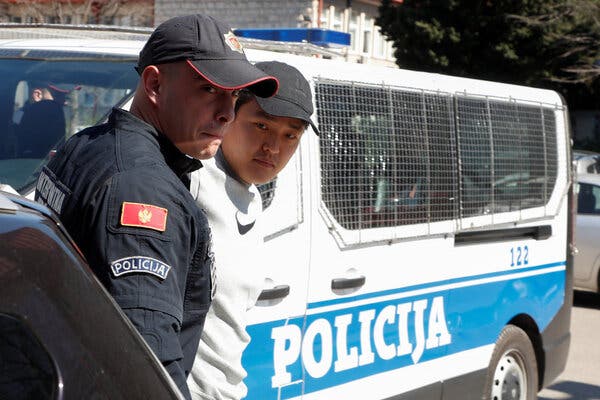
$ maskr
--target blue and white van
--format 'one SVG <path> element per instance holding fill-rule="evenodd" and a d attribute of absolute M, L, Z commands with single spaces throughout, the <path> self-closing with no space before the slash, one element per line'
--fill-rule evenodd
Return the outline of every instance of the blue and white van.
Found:
<path fill-rule="evenodd" d="M 264 261 L 268 268 L 268 285 L 250 316 L 251 341 L 242 361 L 248 372 L 249 399 L 536 399 L 538 390 L 553 381 L 565 366 L 570 337 L 572 217 L 570 143 L 567 109 L 560 95 L 552 91 L 499 83 L 259 50 L 247 50 L 252 61 L 277 60 L 296 66 L 312 84 L 319 136 L 307 132 L 295 156 L 275 182 L 263 188 L 267 231 Z"/>

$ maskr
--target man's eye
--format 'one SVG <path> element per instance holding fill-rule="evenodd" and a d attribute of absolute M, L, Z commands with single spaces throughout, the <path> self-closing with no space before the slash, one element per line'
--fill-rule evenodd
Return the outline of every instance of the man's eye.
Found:
<path fill-rule="evenodd" d="M 206 85 L 204 88 L 205 91 L 209 93 L 216 93 L 217 89 L 213 86 L 211 85 Z"/>
<path fill-rule="evenodd" d="M 258 123 L 255 124 L 258 129 L 262 130 L 266 130 L 267 128 L 266 124 L 258 122 Z"/>

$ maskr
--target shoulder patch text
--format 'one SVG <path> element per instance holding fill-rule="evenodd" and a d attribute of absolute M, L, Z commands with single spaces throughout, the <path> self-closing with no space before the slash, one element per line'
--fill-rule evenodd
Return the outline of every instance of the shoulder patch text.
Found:
<path fill-rule="evenodd" d="M 130 273 L 146 273 L 154 275 L 164 280 L 167 276 L 171 268 L 171 266 L 153 258 L 142 256 L 132 256 L 119 259 L 111 262 L 111 269 L 115 277 Z"/>

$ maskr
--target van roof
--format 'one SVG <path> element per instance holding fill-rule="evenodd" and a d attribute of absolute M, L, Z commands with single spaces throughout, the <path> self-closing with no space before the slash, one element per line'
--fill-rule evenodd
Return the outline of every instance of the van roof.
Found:
<path fill-rule="evenodd" d="M 508 98 L 538 104 L 542 103 L 560 108 L 564 105 L 561 96 L 553 90 L 531 88 L 518 85 L 388 67 L 346 62 L 339 53 L 328 54 L 319 48 L 300 50 L 299 46 L 307 47 L 307 44 L 295 44 L 240 38 L 248 57 L 252 62 L 265 61 L 276 59 L 300 67 L 307 78 L 318 77 L 343 81 L 360 81 L 368 84 L 396 86 L 402 88 L 431 91 L 470 96 L 486 93 L 489 100 L 496 96 L 504 99 Z M 2 49 L 32 49 L 86 53 L 102 53 L 137 57 L 153 28 L 84 25 L 24 24 L 0 23 L 0 57 Z M 331 55 L 332 59 L 323 58 Z M 365 67 L 370 70 L 365 74 Z"/>
<path fill-rule="evenodd" d="M 486 98 L 492 100 L 496 97 L 504 101 L 508 98 L 513 99 L 517 102 L 527 102 L 538 105 L 542 103 L 559 109 L 565 106 L 561 97 L 557 92 L 551 90 L 498 82 L 419 71 L 395 68 L 380 65 L 364 64 L 348 62 L 342 59 L 329 59 L 286 53 L 281 53 L 274 56 L 274 52 L 270 51 L 247 48 L 246 53 L 252 62 L 273 60 L 275 56 L 278 61 L 289 63 L 299 68 L 309 79 L 313 77 L 341 81 L 366 83 L 375 86 L 391 86 L 411 90 L 445 93 L 455 95 L 478 96 L 486 93 Z"/>

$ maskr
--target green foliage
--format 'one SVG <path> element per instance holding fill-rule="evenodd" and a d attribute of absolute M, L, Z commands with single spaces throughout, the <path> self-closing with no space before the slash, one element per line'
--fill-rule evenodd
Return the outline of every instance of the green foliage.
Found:
<path fill-rule="evenodd" d="M 557 90 L 565 97 L 571 109 L 600 109 L 600 66 L 595 65 L 600 59 L 600 0 L 405 0 L 401 3 L 383 0 L 377 22 L 385 36 L 393 41 L 398 65 L 403 68 L 541 87 Z"/>

